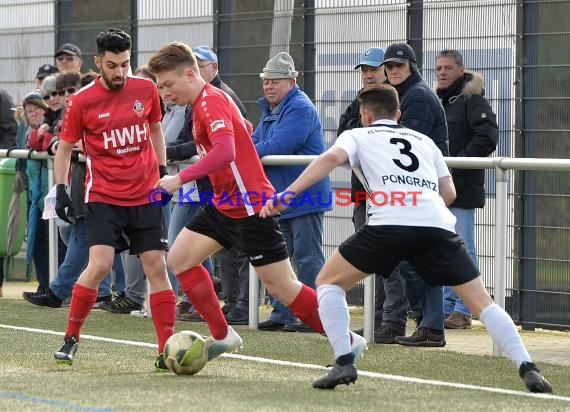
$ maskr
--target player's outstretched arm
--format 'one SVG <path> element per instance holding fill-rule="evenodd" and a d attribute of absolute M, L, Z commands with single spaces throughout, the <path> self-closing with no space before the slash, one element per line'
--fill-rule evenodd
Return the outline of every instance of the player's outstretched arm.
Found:
<path fill-rule="evenodd" d="M 260 217 L 265 217 L 274 215 L 279 213 L 286 209 L 293 197 L 293 193 L 298 195 L 304 190 L 327 176 L 335 168 L 348 162 L 349 158 L 347 153 L 343 149 L 336 147 L 332 147 L 326 152 L 320 155 L 310 163 L 300 176 L 283 192 L 279 193 L 275 199 L 269 199 L 260 212 Z"/>
<path fill-rule="evenodd" d="M 349 158 L 347 153 L 342 149 L 338 147 L 332 147 L 312 161 L 299 177 L 284 191 L 299 193 L 329 175 L 329 173 L 337 167 L 348 162 Z"/>

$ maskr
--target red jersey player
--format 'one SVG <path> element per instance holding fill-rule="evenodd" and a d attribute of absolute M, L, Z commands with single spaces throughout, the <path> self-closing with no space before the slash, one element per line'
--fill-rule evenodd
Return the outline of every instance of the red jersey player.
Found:
<path fill-rule="evenodd" d="M 284 239 L 275 217 L 260 219 L 259 214 L 265 200 L 274 195 L 274 189 L 268 181 L 251 139 L 251 126 L 241 115 L 231 98 L 223 92 L 206 83 L 200 75 L 195 57 L 190 47 L 175 41 L 163 47 L 152 56 L 149 62 L 149 69 L 157 74 L 159 86 L 164 98 L 179 105 L 192 104 L 194 135 L 201 159 L 175 176 L 163 177 L 155 185 L 172 193 L 184 183 L 208 175 L 213 183 L 214 201 L 195 215 L 177 237 L 168 256 L 168 264 L 177 276 L 183 289 L 196 309 L 208 324 L 214 342 L 208 353 L 210 360 L 222 353 L 237 351 L 242 345 L 242 339 L 225 320 L 208 273 L 201 263 L 208 256 L 224 247 L 236 245 L 245 252 L 269 293 L 293 310 L 294 314 L 316 331 L 323 333 L 317 307 L 316 292 L 297 280 L 290 263 Z M 356 359 L 366 347 L 366 340 L 354 334 L 352 346 Z"/>
<path fill-rule="evenodd" d="M 98 286 L 111 268 L 115 253 L 130 248 L 131 253 L 139 255 L 146 275 L 150 283 L 150 301 L 158 342 L 158 355 L 155 365 L 158 369 L 166 369 L 162 353 L 164 344 L 173 331 L 175 319 L 175 296 L 168 281 L 164 256 L 167 245 L 162 208 L 149 203 L 149 196 L 157 179 L 166 173 L 164 140 L 160 124 L 161 118 L 160 98 L 155 84 L 149 80 L 129 76 L 131 37 L 119 29 L 108 29 L 98 35 L 95 62 L 101 73 L 100 77 L 71 97 L 66 108 L 54 165 L 55 180 L 57 185 L 56 211 L 61 218 L 67 220 L 65 209 L 71 202 L 66 190 L 71 151 L 75 143 L 81 139 L 87 160 L 87 170 L 85 192 L 85 216 L 89 255 L 88 265 L 79 278 L 73 290 L 68 323 L 63 345 L 54 355 L 57 361 L 71 364 L 77 348 L 81 328 L 96 299 Z"/>

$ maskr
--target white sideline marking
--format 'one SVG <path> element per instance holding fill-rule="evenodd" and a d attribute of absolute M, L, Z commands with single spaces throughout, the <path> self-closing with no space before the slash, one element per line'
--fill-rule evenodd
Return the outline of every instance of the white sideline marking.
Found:
<path fill-rule="evenodd" d="M 448 382 L 395 375 L 364 371 L 358 370 L 359 376 L 364 376 L 372 378 L 403 382 L 463 389 L 474 390 L 492 393 L 543 399 L 570 402 L 570 397 L 561 396 L 549 394 L 541 394 L 489 387 L 483 387 L 474 385 Z M 234 354 L 222 354 L 223 357 L 268 364 L 318 370 L 326 370 L 329 368 L 319 365 L 309 364 L 271 359 L 259 357 Z M 109 342 L 142 347 L 157 348 L 157 344 L 127 340 L 116 339 L 90 335 L 81 335 L 81 339 Z M 64 336 L 64 332 L 17 326 L 0 324 L 1 328 L 60 336 Z"/>

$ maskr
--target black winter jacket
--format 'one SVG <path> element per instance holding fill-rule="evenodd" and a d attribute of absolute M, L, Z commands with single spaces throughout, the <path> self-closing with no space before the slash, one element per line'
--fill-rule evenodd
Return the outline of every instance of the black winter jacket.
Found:
<path fill-rule="evenodd" d="M 359 101 L 355 98 L 346 109 L 344 113 L 340 116 L 339 125 L 337 131 L 337 138 L 343 131 L 350 130 L 356 128 L 362 127 L 359 110 L 360 105 Z M 351 172 L 351 200 L 354 204 L 356 202 L 355 197 L 355 192 L 362 192 L 365 190 L 363 185 L 354 172 Z"/>
<path fill-rule="evenodd" d="M 495 115 L 488 101 L 484 96 L 484 81 L 482 75 L 476 72 L 466 71 L 464 76 L 446 89 L 436 89 L 446 113 L 449 135 L 450 157 L 486 157 L 495 151 L 498 139 L 498 128 Z M 482 208 L 485 203 L 485 191 L 484 187 L 485 173 L 483 169 L 452 169 L 452 176 L 456 188 L 457 196 L 451 207 L 472 208 Z"/>
<path fill-rule="evenodd" d="M 403 126 L 423 134 L 431 138 L 440 150 L 444 156 L 448 156 L 449 152 L 448 133 L 445 113 L 441 103 L 435 93 L 421 77 L 418 72 L 414 72 L 400 85 L 394 86 L 398 92 L 400 100 L 400 105 L 401 117 L 399 123 Z"/>
<path fill-rule="evenodd" d="M 16 147 L 16 135 L 18 131 L 18 125 L 14 118 L 14 112 L 11 110 L 14 106 L 11 96 L 3 90 L 0 90 L 0 148 L 5 149 Z"/>

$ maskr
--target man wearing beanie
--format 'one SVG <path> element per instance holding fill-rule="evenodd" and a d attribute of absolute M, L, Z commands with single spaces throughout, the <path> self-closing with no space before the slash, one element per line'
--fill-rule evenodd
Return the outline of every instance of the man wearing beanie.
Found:
<path fill-rule="evenodd" d="M 251 136 L 259 157 L 270 155 L 319 155 L 325 151 L 322 127 L 315 107 L 308 97 L 299 87 L 296 82 L 297 74 L 292 57 L 287 52 L 281 52 L 268 61 L 260 76 L 263 82 L 264 97 L 257 101 L 262 110 L 260 123 Z M 291 207 L 280 216 L 279 223 L 287 244 L 287 248 L 299 280 L 310 288 L 315 288 L 315 279 L 324 263 L 324 257 L 322 249 L 323 237 L 324 212 L 333 208 L 319 199 L 330 192 L 330 180 L 328 176 L 306 190 L 303 199 L 307 200 Z M 293 332 L 306 332 L 311 330 L 299 322 L 290 310 L 272 297 L 270 302 L 274 308 L 268 320 L 259 324 L 259 330 L 283 330 Z M 277 191 L 281 192 L 299 176 L 305 167 L 298 165 L 290 166 L 263 166 L 270 181 Z"/>

